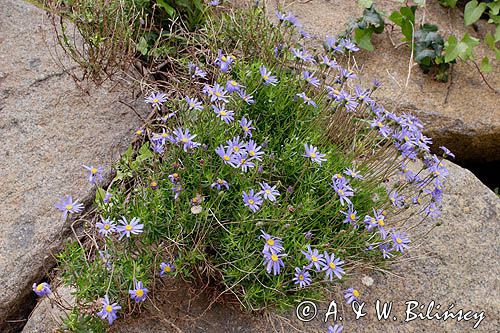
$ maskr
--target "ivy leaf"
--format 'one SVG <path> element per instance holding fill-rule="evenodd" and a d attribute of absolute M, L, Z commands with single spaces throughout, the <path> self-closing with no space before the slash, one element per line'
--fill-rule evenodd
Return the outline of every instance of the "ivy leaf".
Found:
<path fill-rule="evenodd" d="M 358 4 L 363 8 L 370 8 L 372 6 L 373 2 L 372 0 L 358 0 Z"/>
<path fill-rule="evenodd" d="M 404 41 L 411 42 L 413 33 L 413 28 L 415 20 L 415 16 L 416 6 L 409 7 L 401 7 L 399 12 L 394 11 L 388 18 L 397 25 L 401 27 L 403 35 L 405 36 Z"/>
<path fill-rule="evenodd" d="M 500 1 L 493 1 L 495 2 L 491 2 L 488 4 L 489 10 L 489 15 L 492 16 L 496 16 L 499 14 L 500 10 Z"/>
<path fill-rule="evenodd" d="M 144 56 L 147 55 L 149 49 L 148 44 L 145 38 L 142 36 L 139 41 L 136 47 L 139 52 Z"/>
<path fill-rule="evenodd" d="M 485 10 L 488 4 L 484 3 L 478 3 L 478 0 L 474 0 L 467 3 L 464 10 L 464 21 L 466 26 L 470 25 L 477 21 L 481 16 Z"/>
<path fill-rule="evenodd" d="M 371 37 L 373 33 L 373 29 L 364 29 L 356 28 L 354 32 L 354 38 L 357 45 L 362 48 L 369 51 L 373 51 L 374 50 L 374 46 L 371 42 Z"/>
<path fill-rule="evenodd" d="M 457 0 L 439 0 L 440 4 L 446 7 L 455 8 L 456 6 Z"/>
<path fill-rule="evenodd" d="M 480 67 L 481 71 L 485 73 L 488 73 L 492 71 L 492 65 L 488 57 L 484 57 L 481 62 Z"/>
<path fill-rule="evenodd" d="M 173 17 L 175 13 L 175 9 L 171 6 L 164 0 L 157 0 L 157 3 L 159 7 L 164 9 L 168 15 L 168 16 Z"/>
<path fill-rule="evenodd" d="M 451 62 L 459 58 L 465 61 L 473 58 L 472 54 L 473 48 L 479 44 L 479 40 L 477 38 L 471 37 L 466 33 L 460 42 L 454 35 L 449 36 L 448 40 L 445 44 L 445 62 Z"/>

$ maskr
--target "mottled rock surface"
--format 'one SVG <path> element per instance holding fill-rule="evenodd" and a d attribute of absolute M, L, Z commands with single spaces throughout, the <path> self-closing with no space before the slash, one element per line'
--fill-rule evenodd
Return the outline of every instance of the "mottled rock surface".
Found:
<path fill-rule="evenodd" d="M 4 331 L 21 319 L 18 315 L 29 302 L 27 297 L 32 294 L 31 285 L 42 278 L 52 266 L 54 250 L 61 244 L 61 231 L 70 228 L 61 220 L 61 214 L 54 207 L 60 196 L 67 194 L 87 201 L 92 195 L 92 188 L 85 179 L 82 164 L 104 165 L 108 173 L 112 164 L 129 143 L 135 129 L 142 121 L 125 106 L 117 102 L 121 98 L 128 102 L 132 101 L 130 92 L 127 97 L 122 94 L 126 87 L 116 88 L 112 91 L 102 88 L 89 87 L 90 94 L 84 93 L 53 59 L 52 31 L 43 11 L 23 1 L 9 0 L 0 0 L 0 127 L 2 135 L 2 145 L 0 149 L 0 189 L 2 198 L 0 208 L 0 281 L 3 289 L 0 295 L 0 331 Z"/>
<path fill-rule="evenodd" d="M 395 48 L 388 36 L 388 32 L 373 36 L 374 52 L 362 51 L 356 55 L 357 64 L 362 67 L 361 82 L 366 85 L 376 78 L 384 84 L 376 96 L 384 106 L 419 116 L 426 124 L 426 133 L 432 137 L 437 146 L 444 145 L 451 149 L 461 161 L 500 161 L 500 108 L 498 104 L 500 94 L 492 92 L 483 82 L 479 73 L 472 64 L 459 62 L 453 67 L 452 80 L 447 83 L 438 82 L 422 72 L 417 65 L 413 67 L 407 85 L 408 67 L 411 50 L 405 45 Z M 306 31 L 322 40 L 327 36 L 334 36 L 344 31 L 349 20 L 362 16 L 362 8 L 357 5 L 357 1 L 329 0 L 313 0 L 311 1 L 285 1 L 285 10 L 295 14 Z M 471 26 L 464 27 L 460 9 L 449 10 L 439 5 L 438 1 L 426 1 L 425 22 L 439 25 L 439 32 L 446 38 L 450 33 L 460 37 L 467 33 L 480 39 L 492 27 L 482 20 L 477 23 L 477 33 Z M 379 10 L 388 14 L 402 6 L 399 1 L 378 0 L 374 2 Z M 493 72 L 485 75 L 489 83 L 500 92 L 500 67 L 496 61 Z M 495 58 L 484 44 L 474 49 L 475 58 L 480 60 L 485 55 Z M 396 45 L 402 37 L 399 27 L 395 27 L 391 37 Z M 274 16 L 275 1 L 268 1 L 269 14 Z M 418 9 L 416 21 L 421 23 L 423 10 Z"/>

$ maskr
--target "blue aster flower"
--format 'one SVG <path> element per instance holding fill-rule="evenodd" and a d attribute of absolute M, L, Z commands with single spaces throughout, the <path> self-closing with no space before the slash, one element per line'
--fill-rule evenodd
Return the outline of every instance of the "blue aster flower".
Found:
<path fill-rule="evenodd" d="M 154 107 L 157 107 L 159 110 L 161 107 L 167 100 L 166 94 L 158 92 L 153 92 L 150 96 L 146 97 L 145 102 L 150 104 Z"/>
<path fill-rule="evenodd" d="M 358 290 L 351 287 L 344 291 L 344 297 L 346 301 L 346 302 L 349 306 L 353 301 L 359 301 L 360 293 Z"/>
<path fill-rule="evenodd" d="M 313 107 L 317 107 L 317 105 L 310 97 L 306 96 L 305 92 L 303 92 L 298 94 L 297 95 L 297 96 L 302 98 L 303 99 L 305 104 L 315 106 Z"/>
<path fill-rule="evenodd" d="M 401 231 L 393 231 L 392 233 L 391 231 L 391 236 L 393 243 L 393 249 L 402 253 L 404 253 L 404 250 L 409 248 L 409 245 L 410 241 L 406 234 L 407 233 L 405 233 Z"/>
<path fill-rule="evenodd" d="M 263 65 L 259 68 L 261 76 L 264 81 L 264 85 L 275 85 L 279 82 L 278 81 L 276 77 L 271 75 L 271 71 L 267 71 L 266 67 Z"/>
<path fill-rule="evenodd" d="M 326 154 L 322 154 L 318 152 L 316 147 L 312 146 L 313 145 L 309 146 L 308 144 L 304 144 L 305 152 L 305 154 L 301 156 L 307 157 L 311 159 L 311 161 L 318 163 L 319 165 L 327 159 L 323 158 L 327 155 Z"/>
<path fill-rule="evenodd" d="M 246 91 L 244 89 L 240 89 L 238 92 L 238 94 L 246 103 L 250 105 L 255 103 L 255 102 L 252 95 L 246 94 Z"/>
<path fill-rule="evenodd" d="M 309 244 L 306 246 L 307 250 L 308 251 L 301 251 L 305 256 L 309 262 L 308 266 L 306 267 L 310 268 L 315 267 L 316 271 L 320 271 L 325 262 L 325 258 L 323 254 L 320 254 L 318 250 L 316 249 L 313 250 Z"/>
<path fill-rule="evenodd" d="M 258 193 L 254 194 L 254 190 L 250 189 L 248 193 L 244 191 L 243 192 L 242 197 L 243 195 L 243 201 L 245 206 L 249 207 L 254 213 L 258 211 L 263 202 L 263 200 L 259 194 Z"/>
<path fill-rule="evenodd" d="M 250 139 L 245 145 L 245 148 L 249 158 L 249 160 L 253 160 L 262 161 L 262 157 L 264 153 L 261 146 L 257 145 L 255 141 Z"/>
<path fill-rule="evenodd" d="M 264 238 L 265 242 L 264 247 L 262 252 L 263 254 L 268 253 L 276 253 L 276 254 L 280 253 L 284 251 L 284 248 L 281 242 L 282 242 L 281 238 L 275 237 L 268 234 L 262 230 L 260 230 L 262 234 L 260 237 Z"/>
<path fill-rule="evenodd" d="M 191 98 L 188 96 L 186 96 L 185 99 L 186 102 L 189 110 L 203 110 L 203 106 L 201 101 L 197 101 L 199 100 L 196 98 Z"/>
<path fill-rule="evenodd" d="M 222 72 L 225 73 L 229 71 L 231 64 L 235 61 L 235 57 L 231 55 L 224 55 L 220 49 L 218 51 L 218 55 L 214 63 L 219 66 Z"/>
<path fill-rule="evenodd" d="M 258 192 L 258 194 L 262 195 L 264 198 L 272 202 L 276 202 L 276 196 L 279 196 L 280 194 L 278 190 L 276 190 L 276 185 L 271 187 L 268 183 L 264 182 L 260 182 L 259 184 L 261 187 L 261 191 Z"/>
<path fill-rule="evenodd" d="M 314 57 L 311 55 L 309 51 L 305 49 L 301 49 L 291 48 L 292 53 L 296 56 L 295 57 L 305 62 L 315 63 Z"/>
<path fill-rule="evenodd" d="M 240 125 L 244 132 L 244 137 L 252 137 L 252 130 L 254 130 L 256 128 L 252 126 L 252 120 L 247 120 L 246 117 L 243 116 L 239 122 Z"/>
<path fill-rule="evenodd" d="M 160 265 L 160 276 L 162 277 L 175 271 L 175 266 L 170 261 L 166 263 L 164 262 L 163 261 Z"/>
<path fill-rule="evenodd" d="M 306 267 L 301 268 L 297 267 L 295 269 L 295 276 L 292 280 L 294 281 L 294 284 L 298 284 L 300 288 L 304 288 L 308 286 L 312 283 L 312 279 L 309 272 L 308 272 Z"/>
<path fill-rule="evenodd" d="M 96 184 L 101 181 L 103 180 L 103 168 L 99 166 L 98 167 L 82 165 L 82 167 L 86 169 L 88 172 L 86 176 L 87 176 L 88 181 L 92 184 Z"/>
<path fill-rule="evenodd" d="M 218 106 L 216 105 L 212 105 L 214 112 L 217 116 L 227 124 L 231 123 L 234 119 L 234 111 L 226 110 L 224 105 Z"/>
<path fill-rule="evenodd" d="M 34 283 L 32 287 L 32 288 L 36 295 L 42 297 L 51 293 L 52 293 L 49 283 L 43 282 L 39 284 Z"/>
<path fill-rule="evenodd" d="M 345 220 L 344 218 L 343 223 L 349 223 L 353 225 L 355 227 L 357 227 L 357 212 L 352 205 L 349 205 L 347 211 L 339 211 L 345 216 Z"/>
<path fill-rule="evenodd" d="M 142 282 L 140 281 L 136 281 L 135 285 L 135 289 L 130 289 L 129 292 L 131 298 L 137 303 L 144 301 L 147 297 L 148 289 L 144 287 Z"/>
<path fill-rule="evenodd" d="M 229 189 L 229 185 L 228 182 L 220 178 L 217 179 L 217 180 L 212 183 L 210 187 L 212 188 L 216 187 L 219 191 L 224 187 L 225 187 L 227 191 Z"/>
<path fill-rule="evenodd" d="M 327 333 L 342 333 L 343 329 L 343 326 L 339 324 L 335 324 L 334 326 L 329 326 Z"/>
<path fill-rule="evenodd" d="M 103 306 L 101 311 L 96 314 L 103 320 L 107 319 L 110 326 L 111 325 L 112 325 L 115 319 L 116 321 L 117 317 L 117 316 L 116 312 L 121 309 L 121 305 L 120 307 L 117 303 L 110 303 L 108 295 L 105 295 L 104 299 L 102 301 Z"/>
<path fill-rule="evenodd" d="M 352 201 L 348 198 L 354 196 L 354 193 L 352 187 L 348 184 L 346 179 L 343 177 L 338 179 L 332 178 L 332 183 L 331 185 L 339 197 L 340 202 L 343 207 L 346 202 L 348 205 L 352 205 Z"/>
<path fill-rule="evenodd" d="M 74 201 L 73 200 L 71 195 L 66 195 L 63 199 L 62 197 L 59 203 L 55 204 L 55 207 L 63 212 L 63 219 L 67 218 L 68 214 L 73 213 L 79 213 L 83 210 L 84 206 L 83 204 L 79 203 L 78 199 Z"/>
<path fill-rule="evenodd" d="M 334 275 L 339 279 L 341 279 L 344 274 L 345 276 L 345 273 L 341 266 L 345 263 L 344 262 L 338 258 L 335 258 L 334 254 L 329 255 L 325 250 L 324 255 L 325 260 L 324 262 L 322 271 L 323 270 L 326 274 L 326 278 L 330 280 L 331 282 L 333 279 L 333 275 Z"/>
<path fill-rule="evenodd" d="M 143 230 L 144 224 L 139 224 L 140 220 L 141 219 L 133 217 L 131 221 L 129 221 L 124 217 L 122 217 L 120 221 L 120 225 L 117 226 L 117 231 L 122 234 L 120 235 L 119 240 L 120 240 L 124 237 L 130 238 L 131 234 L 137 235 L 143 232 Z"/>
<path fill-rule="evenodd" d="M 282 258 L 286 256 L 286 254 L 279 254 L 267 252 L 265 253 L 264 254 L 264 265 L 268 274 L 272 272 L 274 276 L 279 275 L 283 266 L 284 269 L 284 263 L 282 259 Z"/>
<path fill-rule="evenodd" d="M 236 92 L 243 88 L 243 86 L 239 84 L 239 83 L 234 80 L 228 80 L 225 87 L 228 93 Z"/>
<path fill-rule="evenodd" d="M 97 222 L 96 225 L 97 228 L 99 233 L 103 236 L 107 236 L 117 231 L 117 228 L 115 222 L 110 219 L 109 218 L 105 219 L 101 216 L 101 222 Z"/>
<path fill-rule="evenodd" d="M 314 77 L 314 73 L 310 73 L 309 71 L 303 71 L 302 74 L 303 77 L 306 82 L 311 85 L 315 87 L 319 87 L 320 83 L 320 81 L 315 75 Z"/>

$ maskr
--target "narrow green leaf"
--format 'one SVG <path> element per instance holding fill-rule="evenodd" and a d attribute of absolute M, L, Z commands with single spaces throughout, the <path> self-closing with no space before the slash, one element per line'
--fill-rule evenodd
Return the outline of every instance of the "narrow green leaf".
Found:
<path fill-rule="evenodd" d="M 356 42 L 357 45 L 362 48 L 369 51 L 373 51 L 374 50 L 374 46 L 371 42 L 371 37 L 373 33 L 373 30 L 369 29 L 361 29 L 357 28 L 356 30 L 355 28 L 354 38 Z"/>

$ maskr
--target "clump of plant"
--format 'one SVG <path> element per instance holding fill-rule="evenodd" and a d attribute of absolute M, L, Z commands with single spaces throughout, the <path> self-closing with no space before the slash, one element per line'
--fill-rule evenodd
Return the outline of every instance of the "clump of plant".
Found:
<path fill-rule="evenodd" d="M 351 272 L 364 265 L 381 267 L 410 248 L 411 239 L 407 231 L 415 226 L 411 216 L 422 215 L 417 221 L 438 217 L 447 170 L 442 159 L 430 153 L 431 139 L 421 133 L 423 126 L 417 118 L 408 114 L 397 115 L 376 102 L 372 94 L 380 85 L 376 82 L 367 87 L 356 84 L 357 74 L 351 69 L 340 66 L 338 60 L 360 50 L 349 39 L 329 40 L 330 47 L 325 53 L 313 54 L 296 34 L 298 22 L 292 14 L 277 13 L 280 23 L 273 28 L 282 32 L 283 39 L 277 49 L 262 43 L 273 50 L 267 57 L 243 58 L 218 48 L 202 63 L 195 61 L 188 64 L 190 76 L 184 78 L 187 86 L 197 89 L 152 93 L 145 99 L 152 107 L 154 121 L 135 132 L 138 149 L 130 148 L 116 166 L 117 177 L 107 189 L 98 187 L 95 202 L 98 215 L 96 222 L 85 225 L 86 241 L 73 243 L 58 256 L 64 283 L 74 286 L 77 305 L 66 321 L 67 327 L 89 327 L 101 331 L 121 316 L 128 316 L 142 307 L 159 279 L 181 278 L 194 283 L 208 284 L 221 294 L 233 295 L 244 309 L 274 311 L 288 308 L 302 299 L 320 299 L 324 290 L 334 284 L 344 283 Z M 79 203 L 68 196 L 57 206 L 66 217 L 81 210 Z M 99 185 L 102 169 L 88 165 L 86 169 L 90 183 Z M 360 297 L 358 290 L 350 288 L 345 291 L 351 301 Z M 412 162 L 423 162 L 421 167 L 411 169 Z M 443 147 L 446 155 L 453 155 Z"/>
<path fill-rule="evenodd" d="M 176 55 L 184 46 L 186 32 L 192 32 L 203 27 L 206 17 L 207 9 L 202 0 L 114 0 L 110 1 L 100 0 L 40 0 L 42 4 L 50 13 L 58 43 L 64 51 L 84 71 L 80 80 L 88 78 L 99 84 L 119 71 L 128 69 L 139 60 L 142 65 L 150 71 L 152 67 L 159 71 L 157 59 Z"/>
<path fill-rule="evenodd" d="M 373 34 L 380 34 L 384 31 L 385 23 L 383 17 L 383 13 L 379 12 L 372 3 L 370 0 L 369 2 L 365 3 L 365 7 L 363 11 L 363 16 L 349 24 L 346 32 L 348 36 L 352 36 L 357 45 L 362 48 L 369 51 L 373 51 L 374 47 L 371 40 Z"/>

